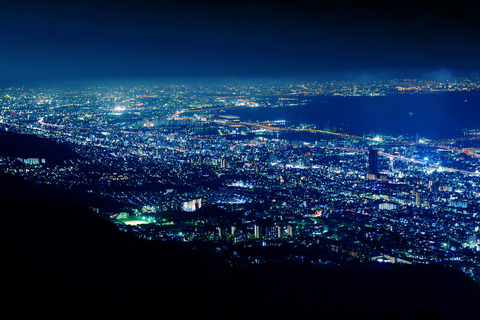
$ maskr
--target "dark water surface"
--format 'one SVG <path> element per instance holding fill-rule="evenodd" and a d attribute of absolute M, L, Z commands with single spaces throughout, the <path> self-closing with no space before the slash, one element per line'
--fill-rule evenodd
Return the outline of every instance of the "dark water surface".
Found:
<path fill-rule="evenodd" d="M 374 97 L 342 97 L 338 96 L 324 97 L 313 97 L 311 102 L 306 105 L 271 108 L 247 108 L 228 110 L 228 114 L 239 116 L 243 120 L 285 120 L 290 121 L 292 125 L 303 123 L 315 124 L 323 129 L 327 121 L 331 127 L 342 128 L 345 133 L 360 134 L 374 133 L 416 135 L 432 139 L 454 137 L 463 135 L 462 129 L 473 129 L 480 128 L 480 91 L 471 91 L 469 92 L 449 92 L 425 94 L 403 94 Z"/>

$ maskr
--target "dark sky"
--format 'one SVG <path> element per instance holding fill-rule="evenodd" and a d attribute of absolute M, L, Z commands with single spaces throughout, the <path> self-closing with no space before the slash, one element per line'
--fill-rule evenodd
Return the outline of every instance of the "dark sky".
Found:
<path fill-rule="evenodd" d="M 313 79 L 329 77 L 360 78 L 384 77 L 398 73 L 439 75 L 457 73 L 474 73 L 480 71 L 480 29 L 479 8 L 474 1 L 381 1 L 375 2 L 337 0 L 329 2 L 300 0 L 292 1 L 147 1 L 143 0 L 129 1 L 24 1 L 0 2 L 0 81 L 130 78 L 198 78 L 205 77 L 274 78 L 288 77 Z"/>

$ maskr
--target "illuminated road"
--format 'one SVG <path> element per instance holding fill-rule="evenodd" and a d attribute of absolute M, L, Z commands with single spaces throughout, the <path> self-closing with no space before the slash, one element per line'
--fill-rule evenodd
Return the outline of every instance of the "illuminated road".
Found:
<path fill-rule="evenodd" d="M 397 159 L 422 165 L 429 167 L 435 168 L 436 169 L 440 169 L 444 171 L 453 172 L 458 172 L 467 175 L 476 176 L 480 176 L 480 173 L 467 171 L 463 170 L 445 167 L 438 165 L 429 163 L 424 161 L 416 160 L 412 158 L 408 158 L 400 155 L 395 155 L 383 152 L 378 152 L 379 155 L 382 155 L 388 158 L 393 159 Z"/>
<path fill-rule="evenodd" d="M 230 109 L 239 108 L 238 106 L 228 106 L 226 107 L 222 107 L 208 108 L 189 110 L 184 110 L 178 111 L 174 114 L 171 117 L 176 120 L 181 120 L 190 119 L 188 118 L 182 118 L 178 116 L 183 113 L 202 112 L 218 110 Z"/>
<path fill-rule="evenodd" d="M 466 175 L 475 176 L 480 176 L 480 173 L 467 171 L 453 168 L 445 167 L 423 161 L 418 160 L 411 158 L 406 157 L 399 155 L 395 155 L 388 153 L 379 151 L 378 154 L 386 157 L 390 159 L 395 159 L 413 163 L 436 169 L 440 169 L 444 171 L 453 172 L 458 172 Z M 328 149 L 333 148 L 335 149 L 349 151 L 363 153 L 365 153 L 369 150 L 361 149 L 357 149 L 341 147 L 324 147 Z"/>
<path fill-rule="evenodd" d="M 307 129 L 291 129 L 289 130 L 297 131 L 301 131 L 312 132 L 328 134 L 335 135 L 348 138 L 352 138 L 364 140 L 374 140 L 374 139 L 363 137 L 352 135 L 347 134 L 343 133 L 333 132 L 323 130 L 313 129 L 305 128 Z"/>
<path fill-rule="evenodd" d="M 38 121 L 39 124 L 46 126 L 48 126 L 60 128 L 64 128 L 66 126 L 62 125 L 55 124 L 45 123 L 44 121 L 44 117 L 41 117 Z"/>
<path fill-rule="evenodd" d="M 341 133 L 322 130 L 306 128 L 287 128 L 279 127 L 272 125 L 264 125 L 255 123 L 245 122 L 239 122 L 235 124 L 241 125 L 257 127 L 262 129 L 276 131 L 299 131 L 316 133 L 320 133 L 332 135 L 339 136 L 347 138 L 352 138 L 364 140 L 374 140 L 369 138 L 352 135 Z M 200 109 L 190 110 L 185 110 L 177 111 L 172 117 L 173 119 L 180 120 L 191 119 L 179 116 L 184 113 L 199 112 L 204 112 L 208 111 L 229 109 L 238 108 L 243 108 L 238 106 L 228 106 L 226 107 L 221 107 Z M 211 122 L 223 124 L 228 124 L 228 120 L 208 120 L 194 119 L 194 120 L 206 122 Z"/>
<path fill-rule="evenodd" d="M 272 125 L 265 125 L 256 123 L 244 122 L 237 122 L 236 125 L 239 125 L 255 127 L 266 130 L 279 131 L 297 131 L 327 134 L 347 138 L 352 138 L 362 140 L 376 141 L 375 139 L 342 133 L 323 130 L 307 128 L 285 128 Z M 441 140 L 434 142 L 426 143 L 427 146 L 455 151 L 479 158 L 480 158 L 480 154 L 467 149 L 462 149 L 451 146 L 446 146 L 441 143 L 456 141 L 472 140 L 480 138 L 480 137 L 467 137 L 465 138 L 461 138 Z M 228 106 L 226 107 L 220 107 L 177 111 L 171 118 L 179 120 L 191 118 L 180 117 L 182 113 L 201 112 L 238 108 L 246 108 L 241 106 Z M 194 120 L 206 122 L 211 122 L 219 124 L 229 124 L 228 120 L 210 120 L 194 119 Z M 460 171 L 466 174 L 474 175 L 478 175 L 477 173 L 448 168 L 442 168 L 447 171 Z M 435 165 L 423 163 L 421 161 L 405 158 L 401 160 L 432 166 L 436 166 Z M 402 157 L 400 156 L 390 155 L 384 154 L 389 157 Z"/>

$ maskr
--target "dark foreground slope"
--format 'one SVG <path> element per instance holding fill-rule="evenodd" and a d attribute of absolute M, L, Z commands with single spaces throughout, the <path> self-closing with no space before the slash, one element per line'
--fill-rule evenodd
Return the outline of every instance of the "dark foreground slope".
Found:
<path fill-rule="evenodd" d="M 319 319 L 344 318 L 397 319 L 409 318 L 428 319 L 480 319 L 479 287 L 463 274 L 454 270 L 431 266 L 386 266 L 366 265 L 328 270 L 302 266 L 263 265 L 244 269 L 233 269 L 214 257 L 192 251 L 177 244 L 162 242 L 148 242 L 124 233 L 86 208 L 76 204 L 2 197 L 0 201 L 0 236 L 3 268 L 2 287 L 2 312 L 14 311 L 17 317 L 36 316 L 49 316 L 53 318 L 93 317 L 142 319 L 147 318 L 207 316 L 215 318 L 314 318 Z"/>
<path fill-rule="evenodd" d="M 80 156 L 65 144 L 58 143 L 52 140 L 28 134 L 20 134 L 8 131 L 0 130 L 0 155 L 5 157 L 34 158 L 41 158 L 46 159 L 48 164 L 57 164 L 69 160 L 75 160 L 80 158 Z"/>

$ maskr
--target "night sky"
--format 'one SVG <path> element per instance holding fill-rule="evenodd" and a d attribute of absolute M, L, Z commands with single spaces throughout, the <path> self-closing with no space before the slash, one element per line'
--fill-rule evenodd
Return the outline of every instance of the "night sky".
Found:
<path fill-rule="evenodd" d="M 104 1 L 89 0 L 77 1 L 23 1 L 0 2 L 0 83 L 55 80 L 88 79 L 143 78 L 187 79 L 227 77 L 242 78 L 286 78 L 307 79 L 346 78 L 372 79 L 400 75 L 420 75 L 434 77 L 443 77 L 455 74 L 477 74 L 480 69 L 480 29 L 479 6 L 473 1 L 389 1 L 375 2 L 334 0 L 330 3 L 304 0 L 288 1 Z"/>

